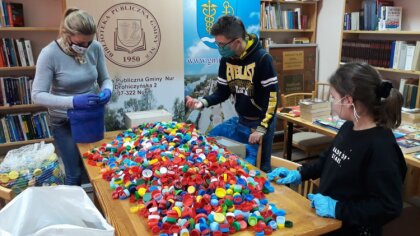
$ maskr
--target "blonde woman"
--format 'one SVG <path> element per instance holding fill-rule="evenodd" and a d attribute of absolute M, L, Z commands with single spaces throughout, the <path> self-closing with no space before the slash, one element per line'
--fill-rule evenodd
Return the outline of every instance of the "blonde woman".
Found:
<path fill-rule="evenodd" d="M 67 114 L 67 109 L 88 109 L 105 104 L 110 100 L 112 89 L 112 81 L 109 76 L 105 63 L 104 53 L 100 43 L 94 40 L 96 29 L 96 25 L 92 16 L 85 11 L 74 8 L 66 9 L 62 22 L 59 38 L 52 42 L 42 49 L 37 61 L 35 77 L 32 92 L 32 98 L 35 103 L 47 107 L 50 117 L 50 122 L 55 144 L 62 159 L 64 164 L 66 176 L 65 183 L 69 185 L 80 185 L 83 168 L 81 158 L 75 142 L 72 137 Z M 94 93 L 94 86 L 97 81 L 102 91 L 101 97 Z"/>

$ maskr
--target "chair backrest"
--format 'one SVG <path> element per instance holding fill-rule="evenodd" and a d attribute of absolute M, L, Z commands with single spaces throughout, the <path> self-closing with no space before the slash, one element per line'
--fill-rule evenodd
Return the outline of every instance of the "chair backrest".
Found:
<path fill-rule="evenodd" d="M 317 82 L 319 81 L 315 82 L 315 98 L 318 98 L 324 100 L 329 100 L 330 98 L 330 84 L 328 83 Z"/>
<path fill-rule="evenodd" d="M 315 98 L 315 92 L 311 92 L 313 93 L 293 93 L 285 95 L 286 94 L 281 94 L 281 103 L 282 107 L 296 106 L 299 105 L 299 101 L 303 99 L 310 98 Z"/>
<path fill-rule="evenodd" d="M 280 157 L 274 156 L 271 157 L 271 162 L 273 167 L 284 167 L 290 170 L 296 170 L 299 166 L 300 168 L 301 164 L 291 161 L 285 159 Z M 303 196 L 306 197 L 309 192 L 309 181 L 305 181 L 303 182 L 297 186 L 297 192 Z"/>

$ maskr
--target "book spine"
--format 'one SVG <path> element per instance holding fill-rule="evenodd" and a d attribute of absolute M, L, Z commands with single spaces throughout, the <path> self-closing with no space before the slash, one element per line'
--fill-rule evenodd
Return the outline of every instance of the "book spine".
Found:
<path fill-rule="evenodd" d="M 25 44 L 26 51 L 28 56 L 29 64 L 29 66 L 33 66 L 35 65 L 34 60 L 33 54 L 32 51 L 31 44 L 30 40 L 24 40 Z"/>

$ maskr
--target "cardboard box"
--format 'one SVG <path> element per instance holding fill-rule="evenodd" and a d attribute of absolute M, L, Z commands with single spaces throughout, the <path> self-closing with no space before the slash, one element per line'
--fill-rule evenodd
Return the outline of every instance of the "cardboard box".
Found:
<path fill-rule="evenodd" d="M 246 156 L 246 145 L 244 144 L 228 138 L 220 136 L 216 136 L 215 139 L 219 145 L 228 150 L 232 153 L 242 158 L 245 158 Z"/>
<path fill-rule="evenodd" d="M 162 108 L 161 110 L 151 110 L 147 111 L 133 112 L 125 113 L 124 118 L 126 128 L 129 128 L 136 127 L 141 124 L 145 123 L 164 122 L 172 121 L 172 119 L 173 115 Z"/>

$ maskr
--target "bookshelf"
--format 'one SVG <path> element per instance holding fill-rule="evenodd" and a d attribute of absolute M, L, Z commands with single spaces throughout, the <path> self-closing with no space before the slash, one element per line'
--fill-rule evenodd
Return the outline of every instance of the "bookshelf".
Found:
<path fill-rule="evenodd" d="M 316 39 L 316 32 L 318 8 L 318 1 L 300 1 L 268 0 L 261 0 L 261 5 L 260 12 L 261 16 L 260 29 L 260 34 L 266 49 L 270 43 L 281 44 L 288 44 L 292 43 L 293 38 L 305 38 L 309 39 L 309 43 L 315 43 Z"/>
<path fill-rule="evenodd" d="M 24 27 L 10 27 L 2 25 L 0 28 L 0 38 L 9 38 L 18 39 L 22 38 L 30 40 L 34 61 L 35 63 L 42 48 L 58 37 L 60 21 L 61 21 L 62 13 L 66 8 L 66 0 L 39 0 L 35 1 L 31 0 L 2 0 L 5 2 L 21 3 L 23 6 Z M 46 108 L 35 104 L 23 104 L 21 105 L 12 105 L 0 106 L 0 119 L 8 116 L 12 116 L 18 114 L 31 114 L 31 116 L 38 112 L 46 111 Z M 0 77 L 19 77 L 23 76 L 34 77 L 36 66 L 15 66 L 13 67 L 0 67 Z M 29 139 L 22 141 L 17 141 L 2 143 L 0 143 L 0 155 L 4 155 L 8 150 L 20 147 L 20 146 L 34 143 L 42 141 L 53 142 L 53 138 L 35 138 Z M 47 12 L 48 17 L 45 16 Z"/>
<path fill-rule="evenodd" d="M 352 30 L 348 30 L 348 24 L 352 25 L 354 29 L 354 24 L 353 19 L 347 20 L 343 20 L 343 24 L 341 36 L 340 65 L 354 61 L 364 61 L 375 67 L 381 74 L 384 79 L 392 80 L 394 87 L 398 87 L 403 95 L 405 101 L 408 99 L 413 101 L 411 105 L 405 104 L 404 111 L 414 111 L 420 108 L 420 94 L 418 89 L 420 86 L 420 69 L 416 64 L 415 60 L 416 56 L 414 54 L 400 53 L 403 50 L 397 50 L 398 46 L 397 42 L 402 42 L 406 47 L 410 46 L 414 50 L 420 50 L 420 34 L 420 23 L 417 16 L 416 7 L 418 3 L 416 0 L 393 0 L 394 6 L 402 7 L 401 31 L 395 31 L 387 30 L 378 32 L 377 27 L 373 30 L 365 30 L 365 26 L 355 23 L 360 29 Z M 364 17 L 366 17 L 366 11 L 362 11 L 362 6 L 363 0 L 346 0 L 343 11 L 345 16 L 354 12 L 363 12 Z M 406 92 L 404 86 L 406 86 L 403 80 L 410 80 L 410 88 L 415 91 Z M 358 18 L 359 24 L 363 19 L 363 25 L 367 22 L 362 18 Z"/>

